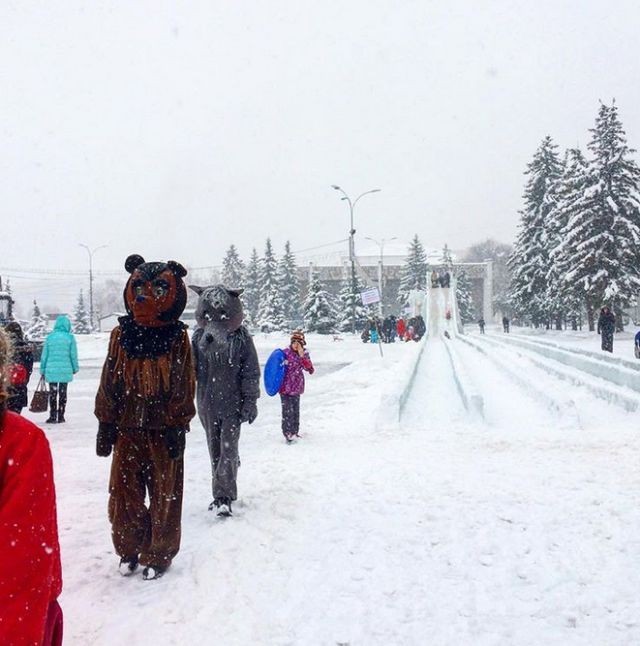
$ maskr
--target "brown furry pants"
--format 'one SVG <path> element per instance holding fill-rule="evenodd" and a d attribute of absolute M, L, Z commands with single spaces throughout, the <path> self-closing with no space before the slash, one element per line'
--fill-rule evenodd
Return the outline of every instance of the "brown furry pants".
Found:
<path fill-rule="evenodd" d="M 168 567 L 180 548 L 183 483 L 183 458 L 172 460 L 168 455 L 164 432 L 159 430 L 129 429 L 119 431 L 114 450 L 110 480 L 109 519 L 112 525 L 112 537 L 116 553 L 125 559 L 138 555 L 141 565 Z M 148 492 L 150 503 L 148 509 L 144 501 Z"/>

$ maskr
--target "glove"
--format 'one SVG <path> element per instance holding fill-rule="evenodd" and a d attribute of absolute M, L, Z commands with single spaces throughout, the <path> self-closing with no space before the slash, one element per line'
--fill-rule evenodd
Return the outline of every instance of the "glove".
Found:
<path fill-rule="evenodd" d="M 257 417 L 258 413 L 256 401 L 247 399 L 243 401 L 240 412 L 240 422 L 242 423 L 247 422 L 251 425 Z"/>
<path fill-rule="evenodd" d="M 183 455 L 186 445 L 185 430 L 173 428 L 170 428 L 165 430 L 165 439 L 169 457 L 174 460 L 179 459 Z"/>
<path fill-rule="evenodd" d="M 117 435 L 117 429 L 114 424 L 108 423 L 100 422 L 96 440 L 96 454 L 100 457 L 108 457 L 111 453 L 113 447 L 116 441 Z"/>

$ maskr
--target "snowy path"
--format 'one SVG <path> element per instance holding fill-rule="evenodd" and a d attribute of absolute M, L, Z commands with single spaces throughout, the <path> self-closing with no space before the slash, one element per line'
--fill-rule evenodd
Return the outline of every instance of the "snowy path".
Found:
<path fill-rule="evenodd" d="M 385 346 L 385 359 L 380 359 L 375 348 L 350 338 L 340 343 L 313 337 L 311 350 L 319 371 L 310 379 L 302 403 L 303 439 L 291 447 L 284 444 L 279 431 L 279 401 L 262 397 L 258 423 L 244 429 L 241 444 L 240 496 L 234 518 L 221 522 L 205 510 L 210 499 L 208 458 L 202 428 L 194 423 L 187 448 L 182 549 L 168 574 L 156 583 L 118 576 L 106 516 L 109 461 L 95 458 L 92 407 L 104 340 L 81 348 L 83 370 L 70 389 L 69 424 L 48 429 L 55 460 L 65 584 L 66 642 L 71 645 L 296 644 L 304 645 L 541 644 L 634 644 L 640 642 L 640 576 L 637 571 L 640 518 L 640 445 L 634 417 L 595 401 L 584 412 L 585 429 L 557 428 L 552 411 L 513 383 L 487 358 L 453 338 L 461 360 L 486 399 L 487 423 L 470 421 L 455 388 L 443 340 L 428 340 L 400 430 L 375 431 L 374 416 L 390 370 L 408 360 L 417 346 L 408 343 Z M 533 369 L 530 374 L 540 388 L 557 389 L 559 382 Z M 258 339 L 261 358 L 283 340 Z M 528 372 L 525 360 L 507 352 L 504 359 Z"/>
<path fill-rule="evenodd" d="M 454 339 L 459 357 L 485 399 L 486 423 L 472 424 L 461 419 L 441 339 L 429 340 L 420 374 L 426 378 L 420 390 L 424 398 L 434 396 L 451 407 L 448 421 L 444 405 L 421 409 L 416 398 L 409 403 L 405 432 L 415 440 L 429 438 L 423 445 L 425 486 L 431 497 L 429 527 L 432 563 L 423 562 L 426 570 L 431 566 L 432 594 L 448 602 L 429 623 L 439 637 L 434 643 L 495 644 L 633 644 L 640 638 L 639 601 L 634 591 L 640 582 L 634 563 L 640 542 L 636 533 L 640 519 L 637 463 L 640 446 L 631 417 L 598 402 L 583 414 L 589 430 L 556 427 L 554 412 L 525 389 L 515 385 L 485 356 Z M 541 371 L 523 366 L 537 386 L 552 390 L 563 386 Z M 440 630 L 448 621 L 457 624 L 459 631 L 455 637 Z M 618 428 L 602 427 L 607 417 L 617 420 Z"/>

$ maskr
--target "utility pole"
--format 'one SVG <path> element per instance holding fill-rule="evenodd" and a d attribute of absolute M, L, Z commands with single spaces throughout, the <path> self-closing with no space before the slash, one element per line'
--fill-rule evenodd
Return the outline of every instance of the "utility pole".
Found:
<path fill-rule="evenodd" d="M 97 251 L 108 246 L 109 245 L 102 245 L 91 250 L 86 244 L 79 243 L 79 245 L 87 250 L 89 257 L 89 287 L 90 309 L 90 323 L 92 331 L 95 330 L 94 316 L 93 295 L 93 282 L 92 259 L 93 254 Z"/>
<path fill-rule="evenodd" d="M 382 189 L 373 189 L 360 194 L 356 199 L 352 201 L 345 191 L 339 185 L 330 185 L 333 189 L 343 193 L 342 201 L 347 201 L 349 206 L 350 216 L 349 249 L 349 257 L 351 268 L 352 311 L 351 320 L 351 330 L 353 335 L 355 332 L 356 306 L 355 297 L 356 299 L 355 288 L 356 284 L 355 259 L 355 252 L 354 237 L 355 233 L 354 224 L 354 210 L 357 203 L 364 195 L 378 192 Z"/>
<path fill-rule="evenodd" d="M 366 239 L 371 241 L 378 245 L 380 249 L 380 258 L 378 264 L 378 280 L 380 301 L 379 302 L 379 314 L 382 319 L 383 317 L 383 254 L 385 241 L 386 242 L 392 241 L 397 239 L 397 237 L 387 238 L 389 239 L 383 238 L 380 240 L 375 239 L 370 237 L 366 237 Z"/>

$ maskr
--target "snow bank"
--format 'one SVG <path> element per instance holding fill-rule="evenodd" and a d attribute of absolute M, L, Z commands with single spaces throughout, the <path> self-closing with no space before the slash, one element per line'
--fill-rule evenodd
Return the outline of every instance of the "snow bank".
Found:
<path fill-rule="evenodd" d="M 493 337 L 487 337 L 487 341 L 501 348 L 510 345 L 519 348 L 518 353 L 524 353 L 531 362 L 549 374 L 562 380 L 567 381 L 574 385 L 587 388 L 594 396 L 604 400 L 608 403 L 620 406 L 631 412 L 640 408 L 640 399 L 634 391 L 624 386 L 618 386 L 606 378 L 594 375 L 580 368 L 572 366 L 569 362 L 563 362 L 538 350 L 539 346 L 528 347 L 527 343 L 510 343 L 506 339 L 504 343 Z"/>
<path fill-rule="evenodd" d="M 427 343 L 426 338 L 421 341 L 405 343 L 406 355 L 403 361 L 398 362 L 385 372 L 385 388 L 381 394 L 380 403 L 376 417 L 376 426 L 380 429 L 391 429 L 398 426 L 413 388 L 419 364 Z"/>
<path fill-rule="evenodd" d="M 489 351 L 478 342 L 462 336 L 458 338 L 466 344 L 489 358 L 501 371 L 507 375 L 511 381 L 527 391 L 529 395 L 533 395 L 538 400 L 542 402 L 549 408 L 564 416 L 568 416 L 574 427 L 579 426 L 579 418 L 574 401 L 555 391 L 547 389 L 543 386 L 538 386 L 528 373 L 522 373 L 522 366 L 517 366 L 507 361 L 505 357 Z"/>
<path fill-rule="evenodd" d="M 603 360 L 603 357 L 584 351 L 580 353 L 547 343 L 540 343 L 517 337 L 509 337 L 505 335 L 502 339 L 503 342 L 532 350 L 546 357 L 588 373 L 594 376 L 631 389 L 640 393 L 640 372 L 635 364 L 630 367 L 626 366 L 631 362 L 615 357 L 609 357 L 609 361 Z"/>

